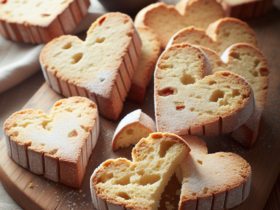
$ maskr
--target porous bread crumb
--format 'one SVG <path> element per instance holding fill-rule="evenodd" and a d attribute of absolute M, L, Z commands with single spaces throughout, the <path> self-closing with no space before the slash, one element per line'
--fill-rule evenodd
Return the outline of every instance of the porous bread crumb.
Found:
<path fill-rule="evenodd" d="M 189 148 L 181 138 L 175 135 L 167 133 L 152 133 L 147 139 L 143 138 L 135 147 L 132 154 L 133 162 L 128 161 L 127 159 L 121 158 L 114 160 L 107 160 L 96 169 L 91 178 L 91 190 L 93 199 L 93 203 L 97 209 L 101 209 L 95 201 L 101 199 L 112 205 L 125 205 L 126 208 L 145 208 L 153 210 L 157 209 L 161 195 L 165 187 L 180 161 L 189 153 Z"/>

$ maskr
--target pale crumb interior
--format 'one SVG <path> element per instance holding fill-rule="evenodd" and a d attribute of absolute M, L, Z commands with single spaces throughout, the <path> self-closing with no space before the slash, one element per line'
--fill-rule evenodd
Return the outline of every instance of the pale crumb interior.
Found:
<path fill-rule="evenodd" d="M 135 207 L 146 207 L 153 210 L 157 209 L 159 206 L 159 202 L 162 193 L 169 180 L 176 168 L 187 154 L 187 149 L 185 145 L 177 142 L 167 137 L 162 137 L 161 139 L 157 139 L 153 144 L 149 144 L 145 143 L 137 148 L 136 158 L 138 162 L 125 162 L 117 164 L 118 160 L 117 159 L 115 164 L 111 164 L 107 167 L 98 175 L 96 188 L 99 194 L 112 198 L 116 201 L 126 205 L 131 205 Z"/>
<path fill-rule="evenodd" d="M 72 1 L 68 0 L 7 0 L 0 3 L 0 11 L 2 20 L 8 20 L 12 22 L 16 22 L 21 23 L 27 22 L 31 24 L 47 25 L 55 19 L 57 15 L 61 13 Z"/>
<path fill-rule="evenodd" d="M 83 139 L 85 139 L 91 131 L 95 122 L 94 121 L 97 111 L 96 106 L 90 102 L 85 103 L 78 100 L 72 100 L 69 104 L 67 100 L 62 100 L 61 102 L 57 102 L 50 115 L 45 114 L 41 111 L 32 111 L 15 115 L 5 126 L 8 128 L 6 132 L 15 142 L 20 142 L 20 144 L 27 145 L 30 149 L 42 151 L 47 154 L 67 158 L 65 157 L 73 158 L 74 154 L 79 153 L 77 148 L 81 148 Z"/>
<path fill-rule="evenodd" d="M 148 137 L 150 133 L 152 133 L 150 129 L 147 128 L 140 124 L 136 124 L 138 125 L 134 125 L 128 126 L 124 129 L 122 131 L 118 136 L 115 141 L 116 141 L 116 147 L 119 148 L 123 148 L 128 147 L 128 146 L 137 144 L 142 138 L 144 138 Z"/>
<path fill-rule="evenodd" d="M 48 70 L 59 70 L 56 76 L 72 82 L 89 89 L 94 89 L 90 87 L 92 86 L 96 87 L 93 91 L 97 92 L 96 88 L 100 88 L 104 86 L 108 89 L 105 85 L 111 82 L 115 79 L 117 71 L 116 66 L 120 66 L 124 55 L 127 53 L 127 47 L 131 40 L 134 31 L 131 20 L 127 17 L 122 15 L 116 16 L 105 16 L 96 23 L 97 24 L 95 28 L 90 28 L 87 35 L 85 42 L 82 41 L 75 37 L 60 38 L 60 40 L 48 47 L 43 57 L 44 63 L 48 64 Z"/>

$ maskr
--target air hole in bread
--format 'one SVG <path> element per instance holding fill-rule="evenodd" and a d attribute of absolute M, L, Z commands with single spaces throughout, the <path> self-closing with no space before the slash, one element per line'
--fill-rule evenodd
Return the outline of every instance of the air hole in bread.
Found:
<path fill-rule="evenodd" d="M 222 34 L 224 35 L 222 36 L 229 37 L 230 33 L 226 31 Z"/>
<path fill-rule="evenodd" d="M 50 155 L 55 155 L 57 153 L 58 149 L 54 149 L 50 151 L 49 152 Z"/>
<path fill-rule="evenodd" d="M 218 83 L 216 81 L 212 80 L 210 80 L 209 83 L 209 85 L 212 85 Z"/>
<path fill-rule="evenodd" d="M 169 87 L 162 90 L 159 90 L 158 93 L 160 96 L 166 96 L 173 95 L 177 93 L 177 90 L 178 89 Z"/>
<path fill-rule="evenodd" d="M 129 129 L 125 132 L 129 135 L 131 135 L 135 132 L 134 131 L 133 129 Z"/>
<path fill-rule="evenodd" d="M 233 52 L 232 51 L 231 56 L 236 59 L 241 60 L 240 54 L 235 52 Z"/>
<path fill-rule="evenodd" d="M 75 64 L 79 62 L 82 58 L 83 57 L 83 53 L 80 53 L 76 54 L 73 56 L 72 57 L 73 61 L 72 59 L 71 64 Z"/>
<path fill-rule="evenodd" d="M 105 21 L 106 17 L 104 17 L 100 20 L 99 21 L 99 25 L 100 25 Z"/>
<path fill-rule="evenodd" d="M 141 176 L 144 175 L 145 171 L 144 173 L 144 170 L 139 170 L 141 171 L 137 171 L 137 174 Z"/>
<path fill-rule="evenodd" d="M 113 173 L 108 173 L 110 174 L 104 173 L 106 174 L 103 174 L 98 178 L 97 183 L 101 183 L 100 182 L 104 183 L 113 178 Z"/>
<path fill-rule="evenodd" d="M 201 165 L 203 165 L 203 161 L 198 159 L 197 158 L 197 162 Z"/>
<path fill-rule="evenodd" d="M 126 200 L 128 200 L 132 198 L 125 192 L 120 192 L 116 195 L 118 196 Z"/>
<path fill-rule="evenodd" d="M 23 4 L 26 4 L 27 2 L 28 1 L 24 1 Z"/>
<path fill-rule="evenodd" d="M 209 101 L 212 102 L 217 102 L 219 99 L 224 97 L 225 92 L 218 89 L 214 91 L 210 97 Z"/>
<path fill-rule="evenodd" d="M 79 133 L 75 130 L 71 131 L 68 135 L 68 137 L 76 137 L 78 134 Z"/>
<path fill-rule="evenodd" d="M 127 18 L 125 21 L 124 19 L 124 24 L 128 23 L 129 21 Z"/>
<path fill-rule="evenodd" d="M 195 111 L 195 108 L 191 107 L 189 110 L 192 112 Z"/>
<path fill-rule="evenodd" d="M 59 52 L 55 54 L 54 57 L 56 57 L 62 53 L 63 52 Z M 54 67 L 51 68 L 54 69 Z"/>
<path fill-rule="evenodd" d="M 51 124 L 52 120 L 44 120 L 41 125 L 43 128 L 44 129 L 48 130 L 49 131 L 50 131 L 52 127 L 50 126 L 49 125 L 50 122 Z"/>
<path fill-rule="evenodd" d="M 163 70 L 165 69 L 172 68 L 174 67 L 172 63 L 161 63 L 161 65 L 160 63 L 158 67 Z"/>
<path fill-rule="evenodd" d="M 192 193 L 192 196 L 196 196 L 197 194 L 196 193 Z"/>
<path fill-rule="evenodd" d="M 262 76 L 267 76 L 269 74 L 269 70 L 266 68 L 260 68 L 260 70 L 259 71 Z"/>
<path fill-rule="evenodd" d="M 16 127 L 17 125 L 18 124 L 14 122 L 12 126 L 12 127 Z"/>
<path fill-rule="evenodd" d="M 159 155 L 161 158 L 165 157 L 167 152 L 175 143 L 174 141 L 162 141 L 160 145 L 160 148 Z"/>
<path fill-rule="evenodd" d="M 152 175 L 148 174 L 145 174 L 141 179 L 140 184 L 144 186 L 149 184 L 151 185 L 157 182 L 161 179 L 161 176 L 157 174 L 150 174 Z"/>
<path fill-rule="evenodd" d="M 68 43 L 61 48 L 63 49 L 70 49 L 72 45 L 72 43 L 70 42 Z"/>
<path fill-rule="evenodd" d="M 105 41 L 105 37 L 100 37 L 102 38 L 97 38 L 95 42 L 96 43 L 103 43 Z"/>
<path fill-rule="evenodd" d="M 186 74 L 184 73 L 182 77 L 180 79 L 182 84 L 187 85 L 196 83 L 195 82 L 195 78 L 188 74 Z"/>
<path fill-rule="evenodd" d="M 89 132 L 89 128 L 84 126 L 85 125 L 80 125 L 81 128 L 87 132 Z"/>
<path fill-rule="evenodd" d="M 181 111 L 185 109 L 185 106 L 176 106 L 176 110 Z"/>
<path fill-rule="evenodd" d="M 194 98 L 201 99 L 201 96 L 194 96 Z"/>
<path fill-rule="evenodd" d="M 258 76 L 258 72 L 256 71 L 255 71 L 252 73 L 254 77 L 257 77 Z"/>
<path fill-rule="evenodd" d="M 135 165 L 131 165 L 130 167 L 130 171 L 134 171 L 137 166 L 136 163 Z"/>
<path fill-rule="evenodd" d="M 130 177 L 131 176 L 127 175 L 118 180 L 116 180 L 116 184 L 125 186 L 126 185 L 130 184 Z"/>
<path fill-rule="evenodd" d="M 223 86 L 226 88 L 230 88 L 230 86 L 228 85 Z"/>
<path fill-rule="evenodd" d="M 68 3 L 67 2 L 68 0 L 66 0 L 61 3 L 62 4 Z"/>
<path fill-rule="evenodd" d="M 18 131 L 14 131 L 13 134 L 13 136 L 18 136 L 19 132 L 18 134 Z"/>
<path fill-rule="evenodd" d="M 41 2 L 37 4 L 36 7 L 38 7 L 44 2 Z"/>
<path fill-rule="evenodd" d="M 100 79 L 100 82 L 102 82 L 106 79 L 103 77 L 98 78 Z"/>
<path fill-rule="evenodd" d="M 45 144 L 43 143 L 41 143 L 41 146 L 45 146 Z"/>
<path fill-rule="evenodd" d="M 203 194 L 206 194 L 207 193 L 209 189 L 206 187 L 204 187 Z"/>
<path fill-rule="evenodd" d="M 206 111 L 207 114 L 212 115 L 213 113 L 213 111 Z"/>
<path fill-rule="evenodd" d="M 132 37 L 132 33 L 128 33 L 126 34 L 128 37 Z"/>
<path fill-rule="evenodd" d="M 235 97 L 240 95 L 240 91 L 236 89 L 233 89 L 232 92 L 232 97 Z"/>
<path fill-rule="evenodd" d="M 260 61 L 259 59 L 255 59 L 254 62 L 254 67 L 257 67 L 259 65 Z"/>
<path fill-rule="evenodd" d="M 49 14 L 41 14 L 41 17 L 46 18 L 44 17 L 49 17 L 51 15 Z"/>
<path fill-rule="evenodd" d="M 27 122 L 21 125 L 18 125 L 24 128 L 26 128 L 29 124 L 33 124 L 31 122 Z"/>

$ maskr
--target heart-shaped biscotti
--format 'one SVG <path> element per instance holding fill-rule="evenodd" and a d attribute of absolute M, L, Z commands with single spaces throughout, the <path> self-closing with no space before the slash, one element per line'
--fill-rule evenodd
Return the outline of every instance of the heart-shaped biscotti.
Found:
<path fill-rule="evenodd" d="M 36 174 L 43 175 L 52 181 L 59 182 L 72 187 L 80 187 L 85 173 L 88 160 L 95 146 L 99 132 L 99 124 L 97 108 L 96 104 L 87 98 L 79 97 L 72 97 L 70 98 L 61 100 L 56 103 L 53 108 L 50 115 L 45 114 L 40 110 L 37 111 L 29 109 L 20 111 L 13 114 L 4 124 L 4 129 L 6 140 L 6 145 L 9 156 L 18 164 Z"/>
<path fill-rule="evenodd" d="M 182 184 L 181 194 L 180 199 L 179 210 L 200 209 L 211 209 L 220 210 L 232 208 L 242 203 L 248 196 L 250 191 L 251 179 L 252 174 L 250 165 L 241 157 L 233 153 L 226 153 L 222 152 L 211 154 L 207 154 L 207 148 L 203 140 L 193 136 L 181 136 L 191 147 L 191 152 L 182 162 L 176 171 L 176 175 L 178 179 Z"/>
<path fill-rule="evenodd" d="M 62 36 L 53 40 L 42 49 L 40 56 L 40 61 L 45 78 L 49 85 L 57 92 L 67 97 L 76 95 L 87 97 L 94 101 L 98 106 L 99 111 L 101 115 L 110 119 L 116 120 L 122 110 L 123 104 L 131 85 L 131 81 L 136 70 L 141 49 L 141 41 L 130 17 L 124 14 L 118 13 L 108 13 L 95 21 L 89 29 L 87 33 L 87 37 L 84 42 L 74 36 Z"/>
<path fill-rule="evenodd" d="M 50 41 L 54 38 L 62 35 L 71 33 L 88 12 L 88 8 L 90 4 L 89 0 L 57 0 L 53 1 L 45 0 L 30 0 L 26 1 L 22 0 L 2 0 L 0 3 L 0 34 L 9 39 L 20 42 L 33 43 L 33 44 L 46 43 Z"/>
<path fill-rule="evenodd" d="M 152 4 L 141 10 L 136 16 L 135 21 L 136 26 L 147 26 L 151 28 L 155 31 L 158 36 L 161 43 L 161 46 L 164 50 L 166 46 L 171 37 L 178 31 L 182 29 L 190 26 L 194 26 L 198 28 L 206 29 L 209 24 L 221 18 L 225 17 L 224 11 L 221 5 L 214 0 L 181 0 L 176 6 L 176 8 L 172 5 L 167 6 L 166 4 L 162 3 L 158 3 Z"/>
<path fill-rule="evenodd" d="M 263 111 L 266 99 L 268 84 L 269 86 L 269 77 L 268 79 L 269 70 L 265 56 L 257 49 L 251 45 L 245 44 L 235 44 L 227 49 L 224 53 L 221 58 L 213 51 L 207 48 L 201 47 L 209 59 L 213 70 L 213 72 L 224 71 L 230 71 L 239 75 L 246 79 L 250 84 L 254 93 L 255 105 L 254 110 L 250 118 L 241 126 L 231 133 L 234 139 L 246 147 L 252 147 L 257 137 L 262 111 Z"/>
<path fill-rule="evenodd" d="M 186 28 L 179 31 L 172 37 L 168 45 L 183 43 L 187 43 L 195 45 L 203 46 L 214 50 L 217 54 L 221 56 L 226 49 L 232 45 L 238 43 L 245 43 L 250 44 L 257 47 L 257 40 L 254 31 L 249 27 L 247 23 L 241 21 L 241 20 L 233 18 L 227 18 L 229 17 L 220 19 L 209 25 L 207 29 L 205 30 L 197 28 L 191 27 Z"/>
<path fill-rule="evenodd" d="M 190 151 L 189 146 L 180 137 L 173 134 L 165 133 L 152 133 L 148 138 L 144 138 L 134 147 L 132 154 L 133 162 L 123 158 L 121 158 L 114 160 L 111 159 L 104 162 L 96 169 L 91 178 L 91 184 L 90 184 L 94 208 L 98 209 L 106 210 L 113 209 L 139 209 L 156 210 L 158 207 L 161 194 L 175 170 Z"/>
<path fill-rule="evenodd" d="M 254 102 L 253 92 L 249 84 L 242 77 L 230 72 L 216 72 L 213 76 L 210 63 L 208 59 L 201 49 L 192 45 L 185 44 L 171 46 L 165 50 L 159 59 L 156 67 L 155 76 L 155 109 L 157 128 L 159 132 L 171 132 L 180 135 L 200 135 L 213 136 L 222 133 L 228 133 L 234 130 L 246 122 L 253 112 Z"/>

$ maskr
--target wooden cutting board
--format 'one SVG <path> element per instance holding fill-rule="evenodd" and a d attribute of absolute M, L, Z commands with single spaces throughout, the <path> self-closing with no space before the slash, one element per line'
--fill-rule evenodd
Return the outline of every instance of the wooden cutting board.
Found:
<path fill-rule="evenodd" d="M 252 149 L 245 149 L 233 140 L 228 135 L 222 135 L 210 138 L 205 138 L 210 153 L 222 151 L 236 153 L 243 157 L 251 164 L 253 172 L 251 190 L 249 197 L 246 201 L 235 209 L 242 210 L 255 209 L 253 210 L 263 209 L 269 195 L 278 176 L 280 168 L 280 130 L 279 128 L 280 122 L 280 43 L 279 39 L 280 33 L 280 13 L 274 9 L 272 12 L 263 17 L 250 21 L 249 24 L 256 32 L 259 42 L 259 47 L 267 58 L 270 68 L 270 84 L 265 109 L 260 124 L 259 135 L 255 145 Z M 7 154 L 5 146 L 5 141 L 0 141 L 0 181 L 11 196 L 25 209 L 93 209 L 90 192 L 89 181 L 91 175 L 96 167 L 104 161 L 109 158 L 125 157 L 131 159 L 130 155 L 132 147 L 114 152 L 111 149 L 111 139 L 118 122 L 113 122 L 101 117 L 101 132 L 96 146 L 90 159 L 84 179 L 80 188 L 76 189 L 65 186 L 48 180 L 34 174 L 24 169 L 13 162 Z M 45 112 L 49 113 L 54 103 L 62 97 L 49 88 L 45 83 L 23 108 L 41 109 Z M 128 101 L 125 102 L 123 111 L 119 119 L 121 119 L 128 113 L 136 109 L 140 108 L 154 119 L 153 88 L 152 82 L 147 90 L 147 95 L 143 104 L 141 105 Z M 178 191 L 180 186 L 174 175 L 162 195 L 161 205 L 160 209 L 166 209 L 166 204 L 171 203 L 177 210 L 179 199 Z M 29 189 L 29 183 L 33 183 L 34 187 Z"/>

